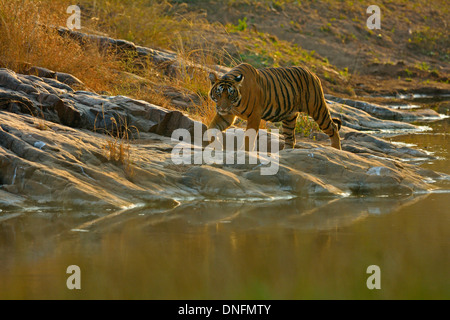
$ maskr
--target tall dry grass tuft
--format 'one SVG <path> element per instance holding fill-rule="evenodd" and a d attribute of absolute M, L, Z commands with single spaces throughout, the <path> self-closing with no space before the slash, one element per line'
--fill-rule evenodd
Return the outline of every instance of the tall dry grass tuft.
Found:
<path fill-rule="evenodd" d="M 139 130 L 134 126 L 129 126 L 126 118 L 118 115 L 115 117 L 110 117 L 111 124 L 111 128 L 107 128 L 105 120 L 104 121 L 104 129 L 97 130 L 108 136 L 107 140 L 102 147 L 105 153 L 106 158 L 113 163 L 118 165 L 122 165 L 125 173 L 128 178 L 132 178 L 135 174 L 135 165 L 131 153 L 131 146 L 130 141 L 133 137 L 134 134 L 139 135 Z M 102 108 L 103 119 L 105 119 L 103 107 Z"/>
<path fill-rule="evenodd" d="M 177 53 L 180 60 L 180 71 L 178 77 L 171 80 L 173 87 L 185 88 L 195 93 L 199 98 L 200 104 L 196 110 L 192 114 L 196 119 L 205 123 L 209 123 L 215 115 L 215 110 L 213 102 L 209 97 L 210 81 L 208 77 L 209 72 L 205 69 L 198 66 L 208 66 L 216 64 L 216 60 L 210 52 L 210 49 L 199 49 L 188 51 L 186 51 L 186 47 L 184 46 L 181 38 L 179 38 L 179 45 L 177 49 Z"/>
<path fill-rule="evenodd" d="M 103 54 L 94 46 L 81 47 L 76 41 L 61 37 L 52 26 L 65 26 L 67 19 L 70 15 L 66 13 L 67 8 L 71 3 L 66 0 L 58 0 L 54 1 L 46 0 L 41 1 L 23 0 L 0 1 L 0 65 L 11 69 L 17 72 L 23 71 L 24 63 L 47 68 L 57 71 L 70 73 L 82 80 L 93 91 L 104 90 L 113 85 L 114 76 L 111 72 L 111 68 L 117 68 L 119 64 L 111 54 Z"/>

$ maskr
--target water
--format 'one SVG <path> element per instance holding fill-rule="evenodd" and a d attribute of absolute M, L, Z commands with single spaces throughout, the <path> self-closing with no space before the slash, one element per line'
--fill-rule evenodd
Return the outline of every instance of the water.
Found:
<path fill-rule="evenodd" d="M 0 298 L 61 299 L 310 299 L 318 298 L 359 299 L 450 299 L 450 293 L 450 192 L 450 181 L 444 180 L 436 183 L 445 191 L 411 197 L 351 197 L 340 199 L 295 199 L 272 202 L 188 202 L 169 210 L 158 210 L 140 207 L 114 212 L 64 210 L 49 208 L 33 208 L 19 212 L 0 212 Z M 433 130 L 388 138 L 394 141 L 415 145 L 419 148 L 434 153 L 438 160 L 418 163 L 425 167 L 449 174 L 449 118 L 428 124 Z M 78 265 L 81 271 L 81 290 L 69 290 L 65 283 L 70 275 L 65 272 L 69 265 Z M 381 289 L 368 290 L 366 269 L 371 265 L 379 265 L 381 273 Z"/>
<path fill-rule="evenodd" d="M 376 97 L 387 99 L 399 99 L 403 100 L 420 101 L 428 102 L 449 100 L 450 98 L 450 94 L 446 93 L 438 94 L 429 94 L 410 93 L 406 94 L 386 95 L 380 95 Z M 367 96 L 370 97 L 372 96 Z"/>

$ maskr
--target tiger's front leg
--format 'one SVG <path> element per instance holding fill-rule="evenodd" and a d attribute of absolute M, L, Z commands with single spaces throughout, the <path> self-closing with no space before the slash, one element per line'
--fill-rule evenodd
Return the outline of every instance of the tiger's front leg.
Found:
<path fill-rule="evenodd" d="M 235 120 L 235 116 L 231 114 L 229 115 L 221 115 L 217 113 L 213 119 L 207 127 L 207 129 L 218 129 L 219 131 L 223 131 L 230 127 L 234 122 Z M 212 136 L 208 135 L 208 141 L 203 141 L 203 146 L 205 147 L 210 143 L 212 142 Z"/>
<path fill-rule="evenodd" d="M 295 114 L 290 116 L 286 119 L 282 121 L 282 134 L 284 138 L 285 142 L 285 149 L 290 148 L 294 148 L 296 142 L 295 139 L 295 126 L 296 128 L 297 119 L 299 114 L 297 113 Z"/>
<path fill-rule="evenodd" d="M 213 119 L 208 126 L 208 129 L 217 129 L 221 131 L 223 131 L 230 127 L 234 122 L 236 116 L 231 114 L 227 115 L 221 115 L 217 113 Z"/>
<path fill-rule="evenodd" d="M 261 120 L 261 116 L 256 115 L 255 116 L 248 119 L 247 122 L 246 133 L 245 131 L 244 142 L 243 147 L 245 147 L 245 151 L 254 151 L 255 149 L 256 142 L 260 124 Z"/>

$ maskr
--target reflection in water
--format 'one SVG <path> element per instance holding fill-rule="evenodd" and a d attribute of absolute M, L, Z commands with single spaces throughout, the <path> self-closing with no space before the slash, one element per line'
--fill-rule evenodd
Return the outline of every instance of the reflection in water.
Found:
<path fill-rule="evenodd" d="M 157 211 L 153 208 L 134 208 L 126 211 L 95 214 L 88 212 L 42 210 L 14 216 L 0 223 L 0 274 L 1 298 L 292 298 L 382 298 L 441 296 L 447 292 L 441 277 L 446 274 L 449 265 L 448 256 L 448 213 L 441 208 L 450 195 L 431 194 L 418 197 L 398 198 L 385 197 L 377 198 L 299 199 L 266 203 L 254 203 L 194 202 L 171 209 Z M 385 280 L 385 290 L 375 293 L 365 287 L 365 268 L 372 264 L 380 265 Z M 82 289 L 78 293 L 65 288 L 66 267 L 73 264 L 79 265 L 83 274 Z M 424 271 L 429 275 L 418 282 L 415 278 Z M 424 223 L 424 213 L 432 223 Z M 424 227 L 409 229 L 418 223 Z M 388 279 L 399 281 L 389 285 Z M 411 288 L 402 292 L 401 287 Z M 87 232 L 70 231 L 80 229 Z M 404 271 L 406 279 L 401 276 Z"/>
<path fill-rule="evenodd" d="M 390 197 L 302 198 L 269 202 L 220 202 L 208 201 L 185 203 L 175 208 L 136 207 L 120 211 L 84 211 L 43 208 L 18 212 L 0 211 L 0 299 L 33 298 L 179 299 L 256 299 L 263 298 L 280 299 L 325 298 L 429 298 L 450 299 L 450 242 L 449 192 L 408 197 Z M 448 119 L 432 124 L 434 131 L 442 134 L 417 134 L 393 138 L 404 143 L 411 143 L 436 154 L 436 160 L 423 164 L 424 167 L 449 174 L 448 147 Z M 77 264 L 81 270 L 82 288 L 78 291 L 66 289 L 67 266 Z M 370 290 L 366 288 L 367 267 L 374 264 L 381 268 L 381 290 Z M 450 191 L 450 181 L 439 181 L 439 187 Z"/>
<path fill-rule="evenodd" d="M 246 203 L 196 202 L 180 206 L 156 217 L 149 212 L 148 216 L 139 223 L 140 227 L 145 228 L 160 223 L 182 221 L 190 225 L 210 226 L 219 223 L 225 223 L 236 228 L 246 230 L 264 229 L 270 227 L 280 227 L 289 229 L 316 230 L 328 230 L 343 227 L 373 214 L 382 214 L 391 212 L 404 205 L 418 201 L 427 195 L 421 197 L 395 198 L 380 197 L 374 198 L 306 199 L 294 199 L 286 201 L 263 202 L 250 204 Z M 108 228 L 112 226 L 122 227 L 124 223 L 107 222 L 103 225 L 93 226 L 93 230 Z"/>

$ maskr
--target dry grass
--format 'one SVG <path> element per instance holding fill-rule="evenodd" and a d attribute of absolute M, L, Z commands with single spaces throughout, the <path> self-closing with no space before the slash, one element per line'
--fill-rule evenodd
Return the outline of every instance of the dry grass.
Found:
<path fill-rule="evenodd" d="M 211 121 L 215 114 L 215 110 L 214 103 L 210 100 L 208 95 L 210 87 L 210 82 L 207 71 L 193 66 L 188 63 L 181 66 L 180 74 L 178 78 L 170 80 L 172 85 L 177 88 L 185 88 L 195 93 L 199 98 L 200 104 L 196 111 L 193 112 L 192 116 L 198 120 L 207 123 Z M 205 49 L 191 50 L 190 52 L 186 52 L 181 42 L 178 51 L 178 55 L 182 61 L 198 61 L 199 64 L 206 66 L 215 64 L 215 62 L 211 55 L 208 54 L 209 50 Z"/>
<path fill-rule="evenodd" d="M 109 54 L 103 54 L 95 46 L 81 47 L 77 42 L 61 37 L 51 26 L 65 26 L 68 15 L 66 11 L 69 2 L 64 0 L 52 1 L 9 0 L 0 2 L 0 64 L 4 67 L 20 72 L 24 62 L 34 65 L 72 74 L 82 80 L 90 89 L 95 91 L 107 89 L 113 85 L 114 77 L 110 70 L 118 67 L 119 63 Z"/>
<path fill-rule="evenodd" d="M 125 118 L 117 116 L 118 121 L 113 117 L 110 118 L 112 124 L 110 129 L 107 128 L 101 131 L 109 137 L 103 147 L 106 154 L 106 158 L 110 161 L 118 165 L 122 165 L 125 173 L 128 178 L 132 178 L 135 174 L 134 167 L 134 163 L 132 159 L 130 140 L 133 136 L 133 132 L 139 134 L 138 129 L 134 126 L 129 126 Z"/>

